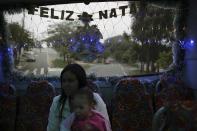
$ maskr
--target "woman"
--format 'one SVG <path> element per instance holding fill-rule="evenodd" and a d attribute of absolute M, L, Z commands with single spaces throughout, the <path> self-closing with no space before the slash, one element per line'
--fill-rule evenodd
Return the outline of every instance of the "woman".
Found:
<path fill-rule="evenodd" d="M 84 70 L 80 65 L 76 64 L 70 64 L 66 66 L 61 73 L 60 79 L 61 81 L 61 95 L 54 97 L 50 110 L 48 122 L 47 131 L 66 131 L 65 126 L 64 128 L 63 120 L 70 115 L 69 98 L 70 97 L 78 90 L 85 87 L 87 83 L 86 78 L 86 74 Z M 110 120 L 109 119 L 107 111 L 106 106 L 101 97 L 96 93 L 94 93 L 94 98 L 96 102 L 96 104 L 95 109 L 99 112 L 108 120 Z"/>

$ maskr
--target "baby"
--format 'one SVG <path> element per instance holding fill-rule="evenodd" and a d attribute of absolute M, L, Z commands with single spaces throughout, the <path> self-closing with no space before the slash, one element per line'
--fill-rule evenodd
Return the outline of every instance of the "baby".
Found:
<path fill-rule="evenodd" d="M 71 113 L 72 112 L 73 112 L 65 121 L 65 126 L 66 128 L 71 130 L 72 131 L 111 131 L 109 124 L 108 126 L 108 121 L 98 112 L 94 110 L 93 109 L 95 104 L 94 97 L 92 92 L 86 89 L 81 89 L 74 94 L 70 102 Z"/>

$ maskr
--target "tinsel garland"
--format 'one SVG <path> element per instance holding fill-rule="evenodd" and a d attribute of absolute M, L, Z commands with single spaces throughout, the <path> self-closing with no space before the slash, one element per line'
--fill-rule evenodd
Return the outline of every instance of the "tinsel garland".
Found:
<path fill-rule="evenodd" d="M 173 76 L 181 80 L 183 80 L 183 79 L 185 64 L 184 57 L 185 59 L 185 52 L 188 47 L 188 42 L 189 44 L 191 43 L 192 45 L 193 41 L 192 40 L 188 40 L 187 37 L 187 21 L 188 11 L 186 8 L 188 7 L 188 3 L 186 2 L 182 2 L 181 4 L 180 2 L 176 9 L 176 15 L 174 19 L 175 34 L 174 35 L 175 40 L 172 47 L 173 58 L 173 62 L 168 69 L 166 73 L 169 75 Z"/>
<path fill-rule="evenodd" d="M 13 52 L 11 48 L 8 48 L 4 43 L 4 45 L 0 47 L 0 57 L 1 61 L 0 59 L 1 65 L 0 65 L 1 67 L 0 68 L 2 72 L 1 71 L 1 75 L 0 82 L 8 82 L 10 78 L 13 68 Z"/>
<path fill-rule="evenodd" d="M 0 45 L 0 63 L 1 61 L 0 66 L 1 66 L 0 69 L 0 82 L 8 82 L 10 78 L 11 73 L 13 69 L 13 53 L 11 48 L 9 48 L 9 45 L 7 39 L 6 23 L 5 21 L 3 12 L 1 10 L 0 15 L 0 30 L 1 28 L 0 33 L 1 38 Z"/>
<path fill-rule="evenodd" d="M 174 23 L 175 31 L 174 39 L 175 39 L 172 47 L 173 57 L 173 62 L 171 66 L 169 68 L 168 73 L 169 73 L 176 76 L 177 74 L 179 77 L 180 78 L 183 74 L 184 67 L 184 63 L 185 51 L 188 43 L 187 36 L 187 27 L 188 5 L 188 1 L 184 0 L 180 1 L 176 0 L 177 1 L 171 1 L 169 0 L 156 2 L 149 0 L 150 1 L 146 1 L 142 0 L 144 1 L 137 2 L 136 7 L 138 7 L 137 16 L 136 20 L 140 21 L 143 20 L 143 17 L 145 13 L 145 6 L 146 8 L 147 4 L 150 4 L 157 7 L 168 9 L 173 9 L 176 11 L 176 15 L 174 19 Z M 184 43 L 184 45 L 180 45 L 183 43 Z M 182 43 L 179 42 L 181 41 Z"/>

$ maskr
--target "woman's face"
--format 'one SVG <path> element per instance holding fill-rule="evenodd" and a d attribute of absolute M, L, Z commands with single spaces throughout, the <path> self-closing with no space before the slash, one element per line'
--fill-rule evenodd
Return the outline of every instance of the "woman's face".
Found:
<path fill-rule="evenodd" d="M 79 83 L 76 76 L 72 73 L 69 71 L 67 71 L 63 74 L 62 79 L 62 88 L 66 95 L 69 96 L 70 96 L 78 90 L 79 84 Z"/>

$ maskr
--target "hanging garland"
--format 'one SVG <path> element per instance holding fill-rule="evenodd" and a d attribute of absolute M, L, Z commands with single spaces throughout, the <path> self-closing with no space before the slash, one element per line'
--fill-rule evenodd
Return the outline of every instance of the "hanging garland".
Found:
<path fill-rule="evenodd" d="M 7 43 L 7 38 L 6 23 L 4 18 L 4 14 L 1 10 L 0 12 L 0 28 L 1 26 L 0 35 L 0 82 L 8 82 L 10 78 L 13 68 L 13 54 L 12 50 Z"/>
<path fill-rule="evenodd" d="M 9 48 L 4 44 L 0 46 L 0 65 L 1 63 L 0 68 L 0 73 L 1 71 L 0 76 L 1 74 L 0 79 L 0 81 L 4 81 L 5 82 L 9 81 L 10 76 L 12 72 L 13 66 L 12 68 L 13 64 L 13 59 L 12 55 L 13 57 L 13 52 L 11 48 Z"/>
<path fill-rule="evenodd" d="M 28 10 L 28 14 L 33 15 L 39 15 L 41 17 L 55 19 L 70 21 L 74 21 L 75 19 L 74 20 L 73 16 L 76 15 L 79 17 L 79 21 L 81 15 L 77 15 L 82 13 L 77 13 L 73 11 L 67 10 L 57 10 L 53 8 L 43 7 L 35 7 L 33 8 Z M 117 12 L 119 11 L 121 12 L 121 16 L 125 16 L 125 14 L 131 14 L 132 10 L 129 5 L 123 5 L 125 6 L 120 6 L 117 8 L 113 8 L 109 10 L 100 11 L 92 13 L 91 16 L 91 18 L 93 21 L 92 16 L 96 14 L 97 14 L 97 18 L 101 19 L 99 20 L 111 18 L 116 18 L 118 16 Z"/>

